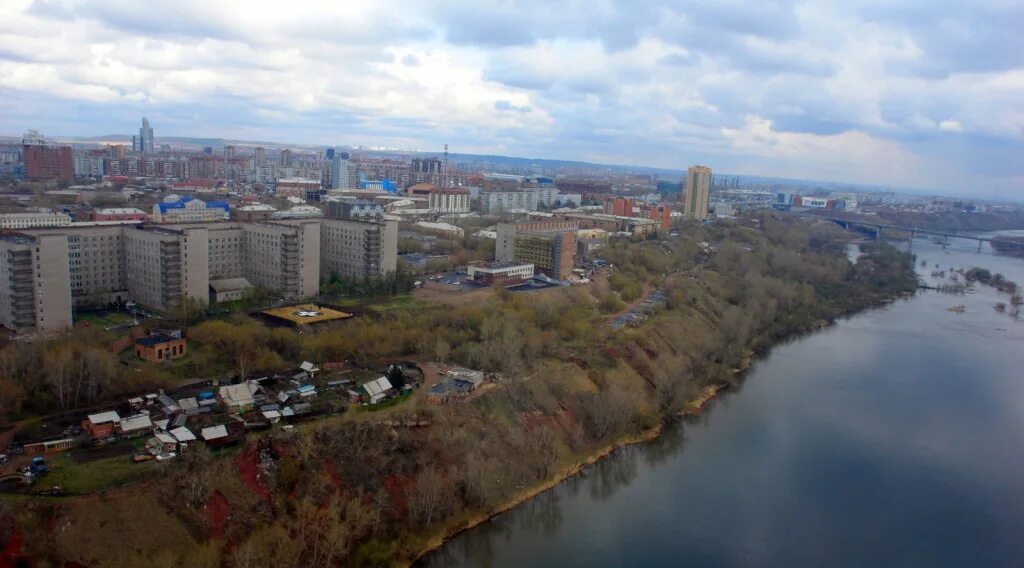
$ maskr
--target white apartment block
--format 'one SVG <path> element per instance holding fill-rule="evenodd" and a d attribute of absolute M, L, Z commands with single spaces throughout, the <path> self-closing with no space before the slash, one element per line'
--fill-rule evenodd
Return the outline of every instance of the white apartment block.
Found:
<path fill-rule="evenodd" d="M 428 194 L 428 210 L 433 213 L 452 214 L 468 213 L 470 210 L 470 196 L 468 190 L 456 189 L 439 189 Z"/>
<path fill-rule="evenodd" d="M 550 207 L 559 199 L 557 189 L 552 187 L 542 187 L 508 191 L 485 191 L 480 193 L 481 211 L 486 214 L 492 214 L 514 210 L 537 211 L 541 206 Z"/>
<path fill-rule="evenodd" d="M 66 239 L 56 236 L 45 235 L 31 236 L 18 234 L 0 237 L 0 325 L 19 333 L 40 333 L 45 334 L 63 331 L 71 327 L 72 301 L 69 286 L 68 244 Z"/>
<path fill-rule="evenodd" d="M 150 309 L 166 312 L 176 310 L 186 298 L 205 304 L 214 296 L 210 282 L 244 278 L 250 284 L 271 290 L 289 302 L 318 294 L 321 279 L 333 274 L 350 279 L 377 278 L 397 269 L 397 223 L 317 219 L 297 219 L 284 221 L 199 223 L 179 225 L 103 224 L 29 229 L 0 238 L 0 325 L 21 333 L 56 332 L 71 328 L 73 307 L 101 306 L 132 300 Z"/>
<path fill-rule="evenodd" d="M 347 279 L 371 279 L 395 271 L 397 266 L 397 247 L 398 225 L 395 221 L 377 222 L 334 219 L 322 219 L 320 277 L 324 279 L 334 276 Z"/>
<path fill-rule="evenodd" d="M 0 230 L 12 230 L 41 227 L 61 227 L 70 225 L 72 221 L 70 216 L 64 213 L 48 212 L 38 212 L 34 213 L 14 213 L 0 214 Z"/>
<path fill-rule="evenodd" d="M 104 174 L 104 160 L 102 156 L 91 155 L 79 152 L 74 154 L 73 162 L 74 164 L 74 176 L 79 177 L 102 177 Z"/>

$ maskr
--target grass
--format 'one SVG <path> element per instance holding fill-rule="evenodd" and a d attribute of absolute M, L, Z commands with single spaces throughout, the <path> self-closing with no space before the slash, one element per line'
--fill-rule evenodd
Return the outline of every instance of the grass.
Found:
<path fill-rule="evenodd" d="M 131 323 L 135 320 L 130 314 L 116 311 L 90 311 L 88 312 L 78 312 L 75 317 L 76 322 L 88 322 L 91 326 L 104 327 Z"/>
<path fill-rule="evenodd" d="M 426 309 L 436 306 L 436 304 L 408 295 L 397 296 L 380 302 L 369 304 L 374 311 L 381 313 L 385 313 L 396 310 L 407 309 Z"/>
<path fill-rule="evenodd" d="M 36 488 L 44 488 L 52 486 L 61 486 L 66 494 L 86 494 L 122 485 L 140 479 L 156 469 L 156 461 L 137 463 L 132 462 L 129 454 L 82 463 L 77 463 L 71 458 L 70 453 L 63 453 L 47 458 L 51 471 L 40 479 Z"/>

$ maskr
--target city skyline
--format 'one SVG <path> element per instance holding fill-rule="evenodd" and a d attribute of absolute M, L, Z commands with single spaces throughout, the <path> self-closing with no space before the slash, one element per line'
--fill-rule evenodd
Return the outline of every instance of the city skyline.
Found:
<path fill-rule="evenodd" d="M 315 6 L 286 15 L 222 4 L 202 10 L 190 2 L 144 6 L 105 2 L 14 2 L 0 7 L 0 70 L 0 131 L 13 136 L 33 127 L 51 136 L 89 136 L 137 132 L 140 117 L 147 116 L 161 135 L 268 140 L 309 144 L 435 149 L 448 142 L 463 152 L 682 169 L 693 163 L 709 163 L 728 173 L 920 188 L 991 199 L 1021 200 L 1024 190 L 1020 161 L 1024 128 L 1019 102 L 1024 96 L 1024 48 L 1004 22 L 1021 20 L 1022 8 L 996 4 L 935 9 L 913 4 L 852 8 L 828 3 L 701 7 L 642 5 L 627 9 L 614 3 L 559 14 L 542 4 L 487 10 L 451 3 L 436 5 Z"/>

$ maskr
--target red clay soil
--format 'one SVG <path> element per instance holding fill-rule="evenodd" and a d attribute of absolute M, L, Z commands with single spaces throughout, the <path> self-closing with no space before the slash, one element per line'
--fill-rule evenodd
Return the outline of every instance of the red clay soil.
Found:
<path fill-rule="evenodd" d="M 406 494 L 407 488 L 413 484 L 413 479 L 409 477 L 391 476 L 385 477 L 385 489 L 389 492 L 393 505 L 394 511 L 398 517 L 403 518 L 407 515 L 407 509 Z"/>
<path fill-rule="evenodd" d="M 261 484 L 258 479 L 259 463 L 258 455 L 255 446 L 250 445 L 237 457 L 236 462 L 242 482 L 257 496 L 269 505 L 272 505 L 270 493 Z"/>
<path fill-rule="evenodd" d="M 14 529 L 5 547 L 0 550 L 0 568 L 15 568 L 36 566 L 38 563 L 38 559 L 32 556 L 23 554 L 24 535 L 19 531 Z"/>
<path fill-rule="evenodd" d="M 210 526 L 210 537 L 214 539 L 220 539 L 224 538 L 227 520 L 230 514 L 230 506 L 224 495 L 216 489 L 205 502 L 205 510 Z"/>
<path fill-rule="evenodd" d="M 325 459 L 323 462 L 323 468 L 327 475 L 330 481 L 332 486 L 340 497 L 344 495 L 344 491 L 342 481 L 332 461 Z"/>

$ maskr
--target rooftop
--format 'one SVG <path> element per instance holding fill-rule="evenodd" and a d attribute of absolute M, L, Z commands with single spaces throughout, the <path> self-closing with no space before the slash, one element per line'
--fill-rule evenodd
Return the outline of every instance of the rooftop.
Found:
<path fill-rule="evenodd" d="M 265 310 L 261 313 L 268 316 L 295 324 L 307 324 L 318 323 L 352 317 L 352 314 L 312 304 L 298 304 L 298 305 L 275 308 Z"/>

